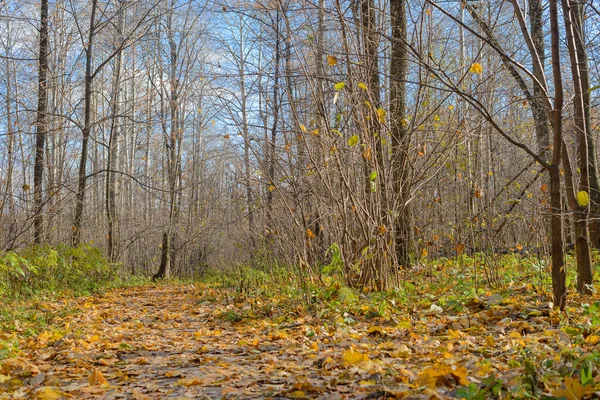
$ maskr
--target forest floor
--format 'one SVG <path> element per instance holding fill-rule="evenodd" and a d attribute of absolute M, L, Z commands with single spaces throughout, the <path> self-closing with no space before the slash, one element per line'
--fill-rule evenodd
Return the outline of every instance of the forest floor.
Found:
<path fill-rule="evenodd" d="M 455 309 L 448 303 L 441 307 L 434 302 L 397 304 L 392 300 L 379 302 L 377 306 L 364 293 L 355 308 L 348 312 L 330 305 L 304 306 L 302 302 L 281 298 L 248 296 L 232 290 L 201 284 L 163 284 L 112 290 L 90 297 L 53 303 L 38 303 L 33 306 L 53 312 L 56 317 L 41 331 L 27 334 L 27 326 L 17 323 L 15 332 L 3 332 L 1 338 L 5 351 L 0 372 L 0 398 L 34 398 L 41 399 L 80 398 L 127 399 L 304 398 L 340 399 L 351 398 L 469 398 L 562 398 L 579 400 L 600 397 L 599 353 L 600 311 L 578 305 L 564 313 L 555 312 L 528 284 L 511 288 L 510 296 L 488 292 L 464 302 L 463 306 Z M 21 341 L 9 354 L 5 352 L 10 341 Z"/>

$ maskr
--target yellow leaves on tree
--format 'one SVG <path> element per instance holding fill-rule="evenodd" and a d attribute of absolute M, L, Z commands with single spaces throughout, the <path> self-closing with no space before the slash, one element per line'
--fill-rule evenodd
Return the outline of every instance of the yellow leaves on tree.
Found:
<path fill-rule="evenodd" d="M 338 58 L 332 55 L 328 55 L 327 57 L 327 61 L 329 66 L 335 66 L 338 62 Z"/>
<path fill-rule="evenodd" d="M 337 91 L 340 91 L 344 89 L 346 85 L 345 82 L 339 82 L 334 85 L 334 89 Z"/>
<path fill-rule="evenodd" d="M 482 66 L 480 63 L 473 63 L 469 69 L 469 73 L 470 72 L 474 74 L 482 74 L 483 71 Z"/>
<path fill-rule="evenodd" d="M 577 201 L 580 207 L 586 207 L 589 203 L 589 196 L 587 192 L 585 191 L 579 191 L 577 194 Z"/>
<path fill-rule="evenodd" d="M 453 366 L 440 362 L 438 362 L 427 368 L 422 372 L 421 372 L 417 378 L 417 383 L 421 386 L 426 386 L 434 389 L 438 383 L 442 384 L 445 386 L 453 386 L 457 383 L 468 386 L 469 382 L 467 379 L 467 369 L 463 366 Z"/>
<path fill-rule="evenodd" d="M 314 239 L 315 237 L 315 235 L 313 231 L 309 228 L 307 228 L 306 232 L 308 240 L 309 239 Z"/>
<path fill-rule="evenodd" d="M 352 135 L 348 140 L 348 142 L 347 142 L 350 147 L 353 147 L 357 145 L 359 141 L 359 136 L 357 135 Z"/>
<path fill-rule="evenodd" d="M 378 118 L 380 123 L 385 123 L 385 121 L 386 111 L 382 108 L 378 108 L 376 111 Z"/>

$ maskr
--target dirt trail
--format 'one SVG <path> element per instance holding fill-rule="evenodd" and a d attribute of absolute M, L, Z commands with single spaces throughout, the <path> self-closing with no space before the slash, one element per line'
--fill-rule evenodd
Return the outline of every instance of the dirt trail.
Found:
<path fill-rule="evenodd" d="M 591 355 L 596 348 L 598 336 L 588 335 L 584 342 L 556 327 L 555 318 L 531 295 L 528 286 L 507 300 L 493 294 L 467 303 L 464 313 L 451 314 L 434 304 L 411 316 L 411 310 L 390 307 L 386 318 L 378 318 L 369 303 L 361 306 L 356 316 L 325 307 L 316 317 L 304 311 L 302 305 L 247 297 L 201 285 L 159 285 L 109 291 L 105 294 L 75 301 L 69 305 L 79 311 L 53 322 L 53 326 L 22 344 L 20 357 L 4 361 L 0 374 L 0 398 L 75 399 L 192 399 L 307 398 L 331 399 L 380 398 L 438 399 L 459 397 L 467 389 L 487 395 L 510 392 L 518 399 L 522 390 L 527 390 L 529 376 L 536 379 L 537 392 L 561 396 L 565 390 L 578 392 L 578 400 L 600 393 L 600 377 L 594 368 L 590 381 L 583 386 L 579 383 L 576 359 L 565 357 L 565 352 L 581 351 L 580 357 Z"/>
<path fill-rule="evenodd" d="M 141 399 L 178 398 L 220 398 L 305 397 L 342 398 L 356 391 L 343 383 L 331 390 L 325 387 L 326 380 L 313 372 L 313 364 L 318 361 L 318 346 L 305 335 L 306 328 L 302 323 L 274 324 L 261 320 L 252 320 L 248 322 L 229 322 L 220 317 L 228 307 L 221 303 L 200 300 L 203 288 L 191 286 L 155 286 L 113 291 L 81 301 L 76 305 L 84 311 L 68 318 L 53 332 L 46 332 L 28 344 L 23 357 L 8 362 L 7 366 L 14 374 L 29 369 L 35 376 L 25 380 L 16 395 L 45 399 L 55 398 L 59 395 L 66 398 L 102 398 L 106 399 L 127 398 Z"/>

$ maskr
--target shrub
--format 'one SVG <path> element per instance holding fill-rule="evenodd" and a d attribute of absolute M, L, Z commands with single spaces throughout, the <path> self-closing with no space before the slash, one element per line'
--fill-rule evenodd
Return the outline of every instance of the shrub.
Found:
<path fill-rule="evenodd" d="M 14 298 L 30 297 L 34 294 L 71 291 L 77 293 L 86 293 L 96 290 L 110 282 L 116 277 L 116 269 L 111 265 L 97 248 L 89 245 L 82 245 L 75 247 L 64 245 L 59 245 L 55 247 L 47 245 L 34 245 L 17 252 L 0 253 L 0 295 L 5 297 Z"/>

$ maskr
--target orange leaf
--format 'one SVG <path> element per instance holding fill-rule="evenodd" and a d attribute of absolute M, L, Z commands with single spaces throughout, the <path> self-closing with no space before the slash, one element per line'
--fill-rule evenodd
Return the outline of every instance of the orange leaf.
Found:
<path fill-rule="evenodd" d="M 90 376 L 89 375 L 88 381 L 89 385 L 93 386 L 108 385 L 108 381 L 104 378 L 102 374 L 98 369 L 94 369 Z"/>

